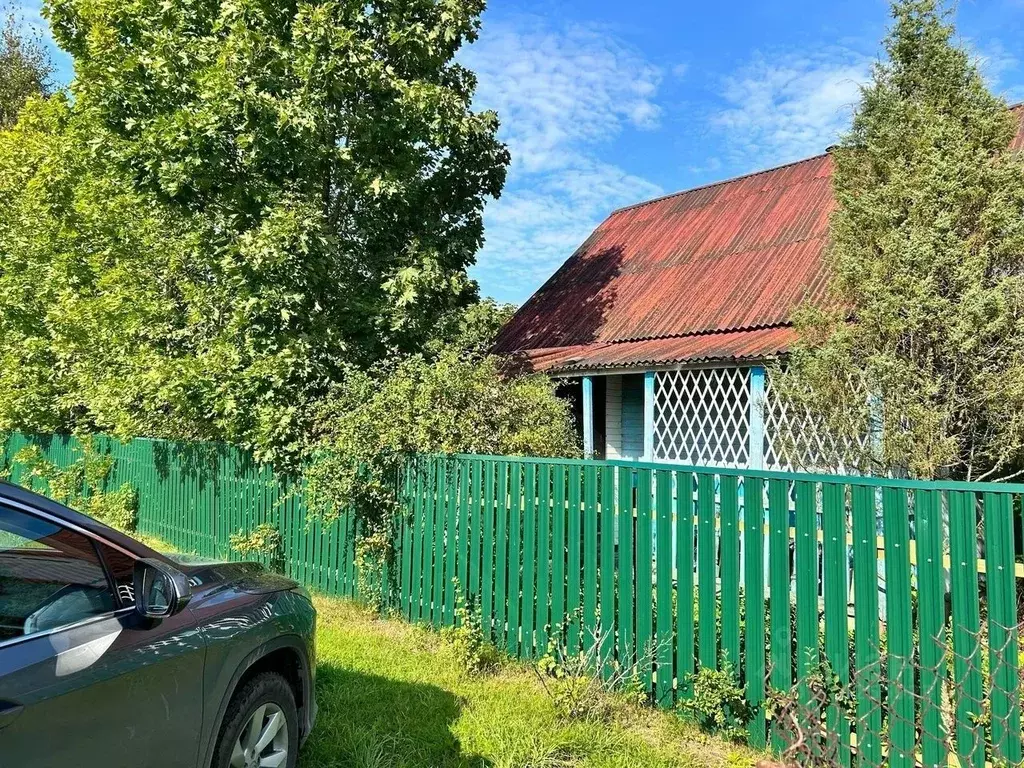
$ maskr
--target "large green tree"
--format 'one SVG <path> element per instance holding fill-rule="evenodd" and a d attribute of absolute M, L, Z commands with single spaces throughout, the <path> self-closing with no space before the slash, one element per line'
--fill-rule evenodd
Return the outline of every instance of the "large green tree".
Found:
<path fill-rule="evenodd" d="M 255 0 L 185 0 L 173 3 L 120 0 L 52 0 L 47 11 L 56 39 L 75 59 L 72 98 L 31 104 L 16 127 L 0 135 L 0 208 L 11 212 L 0 224 L 0 428 L 81 428 L 157 436 L 229 440 L 255 447 L 264 459 L 294 459 L 301 450 L 310 409 L 352 365 L 362 369 L 389 355 L 421 349 L 439 320 L 476 301 L 476 286 L 465 273 L 482 241 L 482 206 L 502 190 L 508 158 L 493 113 L 472 110 L 475 76 L 453 60 L 459 48 L 476 37 L 483 0 L 307 0 L 272 4 Z"/>
<path fill-rule="evenodd" d="M 792 399 L 791 407 L 809 409 L 818 425 L 850 453 L 851 446 L 864 446 L 852 460 L 864 469 L 904 472 L 919 477 L 1005 478 L 1024 470 L 1024 161 L 1009 150 L 1016 123 L 1004 102 L 990 93 L 969 54 L 954 42 L 954 31 L 941 4 L 933 0 L 901 0 L 893 5 L 894 23 L 885 42 L 886 59 L 876 66 L 850 130 L 834 153 L 834 185 L 838 206 L 831 220 L 831 293 L 827 304 L 804 307 L 798 319 L 801 340 L 792 354 L 788 373 L 777 372 L 779 393 Z"/>

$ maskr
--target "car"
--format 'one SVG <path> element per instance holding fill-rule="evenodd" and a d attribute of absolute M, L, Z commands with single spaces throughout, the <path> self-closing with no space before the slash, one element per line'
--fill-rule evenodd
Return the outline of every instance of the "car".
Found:
<path fill-rule="evenodd" d="M 207 562 L 164 555 L 95 520 L 20 487 L 0 481 L 0 768 L 45 768 L 70 765 L 89 768 L 295 768 L 298 750 L 315 724 L 315 641 L 316 613 L 308 594 L 295 582 L 252 563 Z"/>

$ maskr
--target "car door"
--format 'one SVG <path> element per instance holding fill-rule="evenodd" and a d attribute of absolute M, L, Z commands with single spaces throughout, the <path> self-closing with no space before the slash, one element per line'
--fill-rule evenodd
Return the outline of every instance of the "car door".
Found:
<path fill-rule="evenodd" d="M 0 502 L 0 768 L 79 766 L 83 768 L 194 768 L 197 760 L 198 738 L 203 715 L 202 680 L 205 646 L 189 609 L 160 622 L 141 618 L 134 610 L 130 590 L 133 555 L 40 511 Z"/>

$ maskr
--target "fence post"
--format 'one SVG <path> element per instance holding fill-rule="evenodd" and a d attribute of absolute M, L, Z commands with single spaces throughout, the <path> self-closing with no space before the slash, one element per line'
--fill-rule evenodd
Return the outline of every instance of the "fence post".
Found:
<path fill-rule="evenodd" d="M 583 429 L 584 457 L 588 459 L 594 458 L 594 414 L 593 391 L 593 377 L 585 375 L 582 379 L 583 411 Z"/>
<path fill-rule="evenodd" d="M 766 369 L 762 366 L 752 366 L 749 373 L 749 392 L 748 405 L 749 409 L 748 458 L 748 467 L 761 470 L 764 466 L 764 441 L 765 435 L 764 412 Z"/>
<path fill-rule="evenodd" d="M 654 421 L 655 371 L 646 371 L 644 382 L 644 400 L 643 423 L 644 447 L 643 460 L 652 461 L 654 457 Z"/>

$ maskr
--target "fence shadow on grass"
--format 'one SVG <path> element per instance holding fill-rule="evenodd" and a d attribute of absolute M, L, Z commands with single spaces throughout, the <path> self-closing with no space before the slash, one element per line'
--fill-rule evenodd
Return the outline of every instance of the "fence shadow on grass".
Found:
<path fill-rule="evenodd" d="M 317 699 L 319 708 L 317 724 L 300 758 L 299 768 L 410 768 L 422 766 L 441 768 L 489 768 L 493 764 L 483 757 L 464 753 L 458 740 L 451 731 L 451 726 L 460 714 L 461 704 L 458 698 L 448 691 L 430 684 L 404 682 L 348 669 L 329 662 L 320 662 L 317 672 Z"/>

